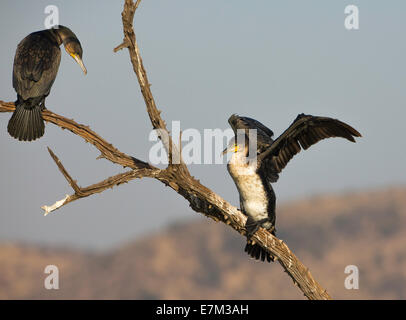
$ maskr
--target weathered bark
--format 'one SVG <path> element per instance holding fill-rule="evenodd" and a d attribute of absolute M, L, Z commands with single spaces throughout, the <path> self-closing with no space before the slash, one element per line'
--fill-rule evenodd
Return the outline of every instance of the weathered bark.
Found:
<path fill-rule="evenodd" d="M 105 190 L 134 179 L 147 177 L 157 179 L 177 192 L 187 200 L 194 211 L 199 212 L 215 220 L 223 222 L 244 236 L 246 231 L 244 226 L 247 218 L 235 207 L 230 204 L 221 197 L 203 185 L 191 175 L 187 167 L 181 160 L 179 164 L 172 164 L 171 159 L 171 153 L 180 152 L 172 141 L 168 131 L 159 111 L 156 107 L 146 72 L 140 54 L 133 27 L 134 15 L 140 1 L 125 0 L 122 17 L 124 40 L 114 51 L 127 48 L 129 53 L 133 69 L 137 76 L 139 84 L 153 128 L 158 129 L 159 135 L 168 153 L 170 163 L 166 169 L 159 169 L 143 161 L 123 153 L 102 138 L 88 127 L 47 110 L 43 111 L 42 115 L 45 120 L 71 132 L 94 145 L 101 152 L 100 156 L 121 166 L 131 168 L 128 171 L 108 178 L 96 184 L 83 188 L 78 186 L 53 152 L 49 149 L 50 154 L 60 170 L 74 191 L 73 195 L 68 195 L 63 199 L 50 206 L 43 206 L 45 215 L 71 202 Z M 327 291 L 323 289 L 313 277 L 309 271 L 293 253 L 283 241 L 277 238 L 261 227 L 254 235 L 252 239 L 277 258 L 284 269 L 308 299 L 331 299 Z M 14 104 L 0 101 L 0 112 L 13 112 Z"/>

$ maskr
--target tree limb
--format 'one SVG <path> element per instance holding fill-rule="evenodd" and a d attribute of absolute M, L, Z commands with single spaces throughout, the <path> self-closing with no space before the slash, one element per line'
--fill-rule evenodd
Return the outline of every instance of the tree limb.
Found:
<path fill-rule="evenodd" d="M 122 166 L 132 168 L 129 171 L 113 176 L 93 185 L 83 188 L 79 187 L 53 152 L 48 148 L 49 152 L 59 169 L 74 191 L 74 194 L 70 195 L 50 206 L 43 206 L 45 214 L 53 211 L 71 202 L 105 190 L 137 178 L 149 177 L 157 179 L 177 192 L 187 200 L 194 211 L 199 212 L 215 220 L 224 222 L 242 235 L 246 234 L 245 226 L 246 218 L 241 212 L 218 195 L 203 185 L 191 175 L 185 163 L 181 160 L 177 163 L 172 163 L 172 153 L 181 155 L 178 147 L 173 143 L 165 124 L 160 115 L 160 111 L 156 107 L 146 72 L 142 62 L 133 27 L 134 15 L 140 1 L 125 0 L 122 18 L 124 38 L 122 43 L 114 49 L 115 52 L 127 47 L 133 68 L 137 76 L 139 84 L 153 128 L 158 130 L 158 135 L 166 149 L 169 157 L 169 164 L 167 168 L 162 170 L 140 160 L 121 152 L 102 138 L 88 127 L 47 110 L 42 111 L 42 115 L 45 120 L 70 131 L 91 143 L 101 152 L 101 157 Z M 278 259 L 284 269 L 308 299 L 331 299 L 327 291 L 323 289 L 313 277 L 309 271 L 293 253 L 283 241 L 277 238 L 264 229 L 260 228 L 251 239 L 257 243 Z M 14 103 L 0 101 L 0 112 L 14 112 Z"/>
<path fill-rule="evenodd" d="M 58 157 L 54 153 L 48 146 L 48 150 L 55 163 L 56 163 L 59 169 L 74 191 L 74 194 L 68 195 L 63 199 L 58 201 L 54 204 L 50 206 L 45 205 L 41 207 L 44 211 L 44 215 L 46 215 L 73 201 L 98 193 L 100 193 L 107 189 L 112 188 L 121 184 L 126 183 L 133 179 L 145 177 L 154 177 L 162 170 L 158 169 L 154 169 L 144 168 L 135 169 L 122 173 L 112 176 L 98 183 L 89 186 L 84 188 L 79 187 L 76 181 L 72 179 L 70 175 L 64 167 Z"/>

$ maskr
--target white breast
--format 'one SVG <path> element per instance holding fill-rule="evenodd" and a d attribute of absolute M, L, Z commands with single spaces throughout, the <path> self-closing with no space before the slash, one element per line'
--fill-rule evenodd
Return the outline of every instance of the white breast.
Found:
<path fill-rule="evenodd" d="M 262 181 L 256 171 L 256 164 L 242 163 L 232 158 L 228 166 L 228 170 L 236 185 L 240 194 L 242 203 L 246 214 L 257 220 L 265 219 L 268 215 L 267 208 L 268 200 Z"/>

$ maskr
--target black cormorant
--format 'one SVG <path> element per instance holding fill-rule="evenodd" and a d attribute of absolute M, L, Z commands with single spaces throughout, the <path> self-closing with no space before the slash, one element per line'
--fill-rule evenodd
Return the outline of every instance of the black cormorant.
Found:
<path fill-rule="evenodd" d="M 283 134 L 275 140 L 271 139 L 274 133 L 268 128 L 258 121 L 247 117 L 241 117 L 233 114 L 228 121 L 236 136 L 222 153 L 233 152 L 227 167 L 228 171 L 236 184 L 240 197 L 240 209 L 248 218 L 246 223 L 247 237 L 248 241 L 260 226 L 275 234 L 275 208 L 276 198 L 271 184 L 277 181 L 280 173 L 293 156 L 300 152 L 301 148 L 306 149 L 323 139 L 333 137 L 341 137 L 355 143 L 354 137 L 361 137 L 360 133 L 350 126 L 338 120 L 331 118 L 300 114 Z M 269 262 L 275 260 L 260 245 L 247 242 L 245 250 L 250 256 L 256 259 Z M 251 146 L 252 137 L 256 137 L 256 146 Z M 254 152 L 250 153 L 251 147 Z"/>
<path fill-rule="evenodd" d="M 57 74 L 61 58 L 60 45 L 63 44 L 67 53 L 75 59 L 86 75 L 87 72 L 82 60 L 82 47 L 76 35 L 68 28 L 60 25 L 60 26 L 32 33 L 23 39 L 19 44 L 16 51 L 13 68 L 13 86 L 17 94 L 16 108 L 8 124 L 8 131 L 11 136 L 21 141 L 31 141 L 43 136 L 44 132 L 44 122 L 42 118 L 41 112 L 45 107 L 45 99 L 49 94 Z"/>

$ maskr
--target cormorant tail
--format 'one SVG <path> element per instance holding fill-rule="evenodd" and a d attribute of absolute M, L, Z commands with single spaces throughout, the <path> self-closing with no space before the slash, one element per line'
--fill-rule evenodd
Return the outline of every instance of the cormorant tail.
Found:
<path fill-rule="evenodd" d="M 247 243 L 245 247 L 245 252 L 246 252 L 253 258 L 257 260 L 261 260 L 263 261 L 272 262 L 275 260 L 274 256 L 271 255 L 259 245 L 257 244 L 251 245 L 253 244 Z"/>
<path fill-rule="evenodd" d="M 32 106 L 29 102 L 22 102 L 16 101 L 16 108 L 8 124 L 7 128 L 10 135 L 15 138 L 21 141 L 32 141 L 41 137 L 44 135 L 45 124 L 41 114 L 42 108 L 39 103 Z"/>

